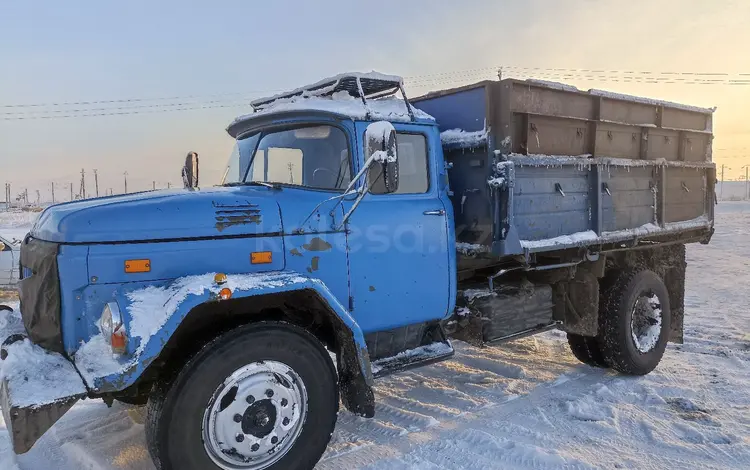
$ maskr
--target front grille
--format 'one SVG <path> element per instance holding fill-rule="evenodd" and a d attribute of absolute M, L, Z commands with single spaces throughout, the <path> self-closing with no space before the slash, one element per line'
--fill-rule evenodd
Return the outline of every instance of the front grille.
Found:
<path fill-rule="evenodd" d="M 61 322 L 61 296 L 57 260 L 58 244 L 28 238 L 22 243 L 20 261 L 22 278 L 19 282 L 19 294 L 22 317 L 29 338 L 35 343 L 48 350 L 63 353 Z"/>

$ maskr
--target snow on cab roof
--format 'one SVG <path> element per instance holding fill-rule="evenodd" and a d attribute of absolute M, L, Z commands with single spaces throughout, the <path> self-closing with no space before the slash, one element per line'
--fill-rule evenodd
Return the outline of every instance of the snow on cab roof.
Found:
<path fill-rule="evenodd" d="M 413 113 L 414 119 L 435 121 L 432 116 L 410 105 L 403 99 L 395 98 L 395 93 L 402 90 L 403 80 L 400 76 L 382 74 L 374 71 L 366 73 L 355 72 L 336 75 L 306 86 L 265 98 L 256 99 L 251 103 L 254 109 L 253 113 L 239 116 L 228 126 L 227 131 L 234 136 L 236 132 L 238 124 L 269 114 L 290 111 L 321 111 L 333 113 L 358 120 L 368 119 L 398 122 L 411 122 Z"/>

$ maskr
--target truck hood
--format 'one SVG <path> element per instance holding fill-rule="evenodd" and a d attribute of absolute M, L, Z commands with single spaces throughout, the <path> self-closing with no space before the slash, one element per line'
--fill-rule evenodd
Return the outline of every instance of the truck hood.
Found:
<path fill-rule="evenodd" d="M 66 203 L 50 207 L 44 211 L 30 232 L 34 238 L 59 243 L 114 243 L 196 239 L 205 239 L 218 237 L 271 235 L 282 233 L 282 227 L 279 206 L 266 188 L 215 187 L 195 190 L 175 189 L 93 199 Z"/>

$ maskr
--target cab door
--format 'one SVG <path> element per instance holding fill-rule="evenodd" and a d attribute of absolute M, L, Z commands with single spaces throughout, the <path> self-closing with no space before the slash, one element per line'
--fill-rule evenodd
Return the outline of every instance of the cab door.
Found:
<path fill-rule="evenodd" d="M 453 207 L 447 199 L 447 187 L 443 184 L 445 168 L 442 159 L 438 163 L 439 136 L 428 127 L 414 124 L 393 124 L 396 129 L 399 160 L 399 189 L 391 194 L 367 194 L 349 219 L 347 240 L 349 252 L 350 285 L 352 313 L 364 332 L 379 331 L 441 319 L 448 313 L 455 274 L 452 269 L 451 259 L 455 260 L 455 253 L 449 252 L 453 237 L 449 222 Z M 356 131 L 360 148 L 366 148 L 363 141 L 367 123 L 357 123 Z M 368 156 L 360 154 L 360 167 Z"/>

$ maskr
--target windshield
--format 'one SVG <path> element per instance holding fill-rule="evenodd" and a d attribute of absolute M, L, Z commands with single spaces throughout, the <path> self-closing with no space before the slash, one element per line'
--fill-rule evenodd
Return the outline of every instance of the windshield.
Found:
<path fill-rule="evenodd" d="M 350 163 L 348 143 L 346 135 L 341 129 L 333 126 L 322 125 L 320 126 L 308 126 L 251 134 L 238 139 L 232 152 L 222 184 L 236 184 L 256 182 L 296 185 L 320 189 L 344 190 L 350 182 Z"/>

